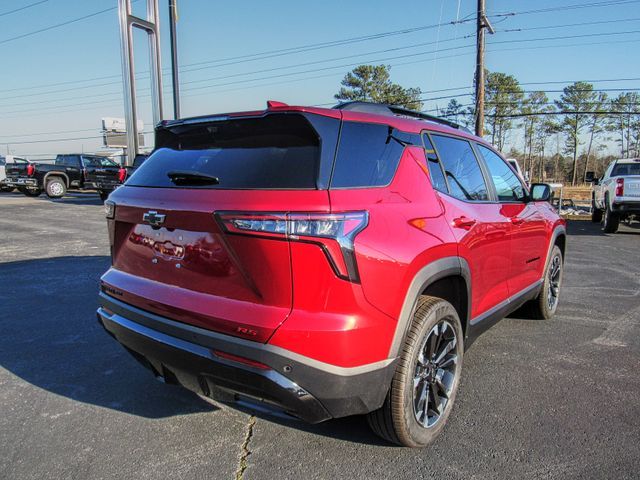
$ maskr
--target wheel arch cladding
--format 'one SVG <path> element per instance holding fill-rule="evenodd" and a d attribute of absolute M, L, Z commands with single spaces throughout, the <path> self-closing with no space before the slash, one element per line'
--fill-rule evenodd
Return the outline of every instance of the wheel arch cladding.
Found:
<path fill-rule="evenodd" d="M 566 228 L 562 225 L 557 225 L 554 229 L 550 239 L 544 269 L 542 275 L 546 271 L 548 264 L 551 258 L 551 254 L 554 246 L 558 245 L 560 249 L 562 254 L 563 262 L 564 262 L 566 243 Z"/>
<path fill-rule="evenodd" d="M 61 172 L 53 171 L 55 172 L 50 172 L 45 175 L 43 184 L 44 183 L 46 187 L 46 183 L 49 179 L 53 177 L 57 177 L 61 178 L 67 188 L 68 188 L 69 184 L 69 179 L 67 175 L 65 173 Z"/>
<path fill-rule="evenodd" d="M 453 256 L 442 258 L 431 263 L 419 270 L 412 280 L 405 297 L 389 352 L 389 358 L 396 358 L 409 330 L 418 299 L 423 294 L 437 296 L 452 303 L 458 313 L 465 332 L 471 310 L 471 294 L 470 271 L 467 262 L 462 257 Z"/>

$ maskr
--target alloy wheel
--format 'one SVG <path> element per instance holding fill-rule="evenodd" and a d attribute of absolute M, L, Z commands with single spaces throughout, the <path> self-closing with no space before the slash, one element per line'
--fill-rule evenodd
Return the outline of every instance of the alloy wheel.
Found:
<path fill-rule="evenodd" d="M 558 303 L 560 286 L 561 278 L 561 270 L 562 266 L 560 257 L 556 255 L 552 260 L 549 270 L 548 294 L 547 297 L 548 306 L 551 311 L 553 311 Z"/>
<path fill-rule="evenodd" d="M 447 320 L 442 320 L 434 326 L 426 336 L 420 349 L 415 368 L 413 383 L 413 403 L 415 419 L 424 427 L 429 428 L 436 425 L 445 412 L 452 394 L 458 369 L 458 343 L 455 330 Z"/>

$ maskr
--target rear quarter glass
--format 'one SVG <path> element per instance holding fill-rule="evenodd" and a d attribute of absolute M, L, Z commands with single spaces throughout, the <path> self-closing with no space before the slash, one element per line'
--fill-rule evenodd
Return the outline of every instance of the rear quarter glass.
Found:
<path fill-rule="evenodd" d="M 334 155 L 339 121 L 335 119 L 315 120 L 313 125 L 304 114 L 271 114 L 266 116 L 234 119 L 173 126 L 158 131 L 156 137 L 158 148 L 135 172 L 127 182 L 128 186 L 147 187 L 180 188 L 167 176 L 170 171 L 188 171 L 215 177 L 220 181 L 216 184 L 189 185 L 185 188 L 228 189 L 313 189 L 322 187 L 323 164 Z"/>
<path fill-rule="evenodd" d="M 345 188 L 376 187 L 388 185 L 394 177 L 396 171 L 405 146 L 410 145 L 423 146 L 419 135 L 402 132 L 383 124 L 379 124 L 352 122 L 344 122 L 342 126 L 336 161 L 331 183 L 331 188 Z"/>

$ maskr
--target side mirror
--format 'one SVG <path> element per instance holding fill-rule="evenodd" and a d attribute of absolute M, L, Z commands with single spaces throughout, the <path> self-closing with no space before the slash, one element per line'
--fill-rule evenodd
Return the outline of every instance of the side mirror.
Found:
<path fill-rule="evenodd" d="M 551 197 L 551 187 L 549 184 L 541 183 L 533 183 L 530 188 L 531 196 L 531 200 L 535 202 L 541 202 L 546 201 L 546 202 L 550 201 Z"/>
<path fill-rule="evenodd" d="M 593 183 L 597 182 L 597 179 L 595 175 L 595 172 L 591 171 L 587 171 L 585 177 L 585 182 L 588 183 Z"/>

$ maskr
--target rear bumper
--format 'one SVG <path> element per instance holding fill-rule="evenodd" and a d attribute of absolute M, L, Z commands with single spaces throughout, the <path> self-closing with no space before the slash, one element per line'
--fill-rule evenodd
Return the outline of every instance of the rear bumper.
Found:
<path fill-rule="evenodd" d="M 37 179 L 33 178 L 17 177 L 7 178 L 3 181 L 3 186 L 18 187 L 37 187 L 38 183 Z"/>
<path fill-rule="evenodd" d="M 168 383 L 177 383 L 195 392 L 224 401 L 244 400 L 251 402 L 259 401 L 314 424 L 332 418 L 370 412 L 380 407 L 383 403 L 395 369 L 395 362 L 391 360 L 349 369 L 321 363 L 274 346 L 228 336 L 171 320 L 142 310 L 100 293 L 99 321 L 108 332 L 145 366 Z M 255 367 L 228 358 L 234 356 L 258 363 Z M 213 352 L 227 353 L 224 358 Z"/>
<path fill-rule="evenodd" d="M 630 200 L 614 201 L 611 206 L 612 211 L 622 213 L 636 214 L 640 214 L 640 197 L 636 200 Z"/>
<path fill-rule="evenodd" d="M 85 188 L 92 188 L 96 190 L 107 191 L 112 191 L 119 187 L 122 184 L 115 182 L 111 182 L 97 181 L 95 182 L 85 182 Z"/>

